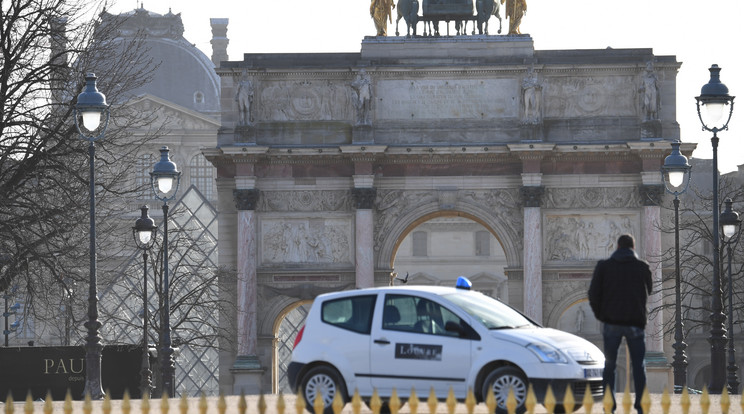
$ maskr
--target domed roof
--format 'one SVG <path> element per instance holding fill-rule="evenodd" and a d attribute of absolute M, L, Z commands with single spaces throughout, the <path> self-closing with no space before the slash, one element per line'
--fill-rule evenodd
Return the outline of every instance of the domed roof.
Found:
<path fill-rule="evenodd" d="M 131 92 L 136 95 L 147 93 L 169 101 L 189 109 L 218 117 L 220 110 L 220 79 L 214 70 L 215 66 L 207 56 L 183 37 L 183 25 L 180 14 L 169 13 L 162 15 L 141 8 L 114 16 L 104 11 L 102 21 L 115 21 L 118 26 L 119 39 L 124 40 L 144 35 L 144 50 L 154 65 L 159 65 L 153 75 L 152 82 Z"/>

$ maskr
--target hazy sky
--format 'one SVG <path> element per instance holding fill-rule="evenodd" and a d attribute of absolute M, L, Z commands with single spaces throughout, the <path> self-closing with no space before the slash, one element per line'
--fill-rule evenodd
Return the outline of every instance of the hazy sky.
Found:
<path fill-rule="evenodd" d="M 709 78 L 708 68 L 715 63 L 721 67 L 721 81 L 728 86 L 730 95 L 744 95 L 744 1 L 738 0 L 709 0 L 694 2 L 686 0 L 568 0 L 527 0 L 528 10 L 521 24 L 521 32 L 532 36 L 536 50 L 564 49 L 651 48 L 656 55 L 674 55 L 682 65 L 677 78 L 677 121 L 681 125 L 682 142 L 698 142 L 698 148 L 692 156 L 703 158 L 712 158 L 711 134 L 701 130 L 695 107 L 695 98 Z M 215 0 L 205 1 L 183 0 L 146 0 L 143 7 L 157 13 L 181 13 L 186 32 L 183 36 L 211 57 L 211 37 L 210 18 L 228 18 L 229 60 L 242 60 L 242 53 L 271 52 L 360 52 L 362 37 L 376 34 L 369 13 L 369 0 Z M 744 102 L 735 106 L 729 130 L 719 133 L 719 167 L 722 173 L 735 170 L 739 164 L 744 164 Z M 114 13 L 130 11 L 140 6 L 140 0 L 120 0 L 108 10 Z M 492 17 L 490 33 L 495 33 L 498 22 Z M 394 23 L 388 27 L 388 34 L 395 35 Z M 508 25 L 504 20 L 504 34 Z"/>

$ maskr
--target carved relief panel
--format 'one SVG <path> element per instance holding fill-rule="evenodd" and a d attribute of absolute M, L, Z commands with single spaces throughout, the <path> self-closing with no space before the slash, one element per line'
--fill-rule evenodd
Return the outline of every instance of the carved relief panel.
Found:
<path fill-rule="evenodd" d="M 544 217 L 543 235 L 544 245 L 544 259 L 546 263 L 553 263 L 593 261 L 608 257 L 615 249 L 617 238 L 620 234 L 627 233 L 638 235 L 640 218 L 639 213 L 596 214 L 588 213 L 561 214 L 547 213 Z"/>
<path fill-rule="evenodd" d="M 351 217 L 336 218 L 322 217 L 283 217 L 274 216 L 261 219 L 260 228 L 261 236 L 259 250 L 261 266 L 269 267 L 289 264 L 320 265 L 334 264 L 345 265 L 352 265 L 354 256 L 354 243 L 353 226 Z"/>
<path fill-rule="evenodd" d="M 637 102 L 636 82 L 634 76 L 621 76 L 581 77 L 556 77 L 546 80 L 544 88 L 544 97 L 546 104 L 544 116 L 554 118 L 568 118 L 602 116 L 636 116 Z"/>
<path fill-rule="evenodd" d="M 313 120 L 320 121 L 352 121 L 354 116 L 353 92 L 348 82 L 331 80 L 314 80 L 310 81 L 263 81 L 258 86 L 257 96 L 258 100 L 256 120 L 264 122 Z"/>

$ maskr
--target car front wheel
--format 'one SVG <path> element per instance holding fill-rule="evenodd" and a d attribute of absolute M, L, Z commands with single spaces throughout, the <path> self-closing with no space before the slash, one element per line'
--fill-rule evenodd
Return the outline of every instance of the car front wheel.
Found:
<path fill-rule="evenodd" d="M 510 366 L 503 366 L 492 371 L 486 378 L 483 386 L 482 393 L 484 399 L 488 397 L 488 392 L 492 390 L 497 403 L 496 410 L 496 414 L 507 414 L 507 409 L 506 403 L 510 388 L 512 389 L 517 403 L 516 409 L 516 413 L 520 414 L 526 411 L 525 403 L 528 387 L 526 376 L 518 368 Z"/>
<path fill-rule="evenodd" d="M 322 399 L 324 407 L 324 414 L 333 414 L 332 404 L 336 394 L 339 394 L 344 404 L 348 402 L 348 398 L 345 387 L 340 375 L 335 369 L 327 366 L 317 366 L 312 368 L 304 375 L 301 383 L 302 394 L 306 403 L 306 408 L 309 412 L 314 413 L 314 405 L 315 401 L 318 396 Z"/>

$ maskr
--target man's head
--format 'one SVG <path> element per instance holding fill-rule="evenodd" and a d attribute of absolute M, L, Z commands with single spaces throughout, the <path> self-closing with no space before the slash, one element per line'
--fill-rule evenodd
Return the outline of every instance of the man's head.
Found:
<path fill-rule="evenodd" d="M 634 249 L 634 239 L 632 235 L 628 234 L 623 234 L 618 238 L 617 245 L 618 249 L 627 248 Z"/>

